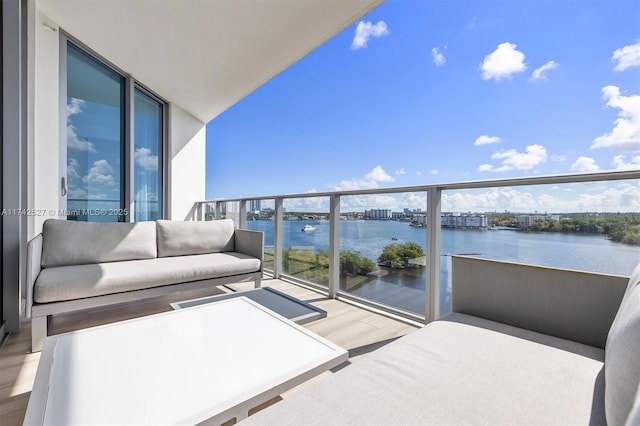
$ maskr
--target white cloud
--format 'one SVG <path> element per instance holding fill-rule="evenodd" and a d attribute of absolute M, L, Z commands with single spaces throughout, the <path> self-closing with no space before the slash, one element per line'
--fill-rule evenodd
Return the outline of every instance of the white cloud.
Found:
<path fill-rule="evenodd" d="M 85 199 L 87 198 L 88 194 L 86 190 L 81 188 L 71 189 L 70 187 L 67 194 L 68 198 L 72 198 Z"/>
<path fill-rule="evenodd" d="M 93 143 L 85 139 L 82 139 L 77 135 L 75 126 L 68 124 L 67 129 L 67 148 L 74 149 L 74 150 L 90 152 L 95 153 L 97 152 L 95 148 Z"/>
<path fill-rule="evenodd" d="M 615 71 L 623 71 L 631 67 L 640 66 L 640 39 L 634 44 L 625 46 L 614 51 L 612 58 L 612 61 L 617 62 L 616 66 L 614 68 Z"/>
<path fill-rule="evenodd" d="M 546 148 L 540 145 L 535 144 L 525 147 L 525 152 L 520 153 L 513 149 L 505 151 L 499 151 L 492 154 L 491 158 L 494 159 L 502 160 L 501 167 L 496 167 L 490 164 L 482 164 L 478 169 L 479 172 L 489 171 L 498 172 L 502 172 L 514 169 L 521 170 L 528 170 L 533 168 L 539 164 L 546 162 L 548 156 L 547 153 Z"/>
<path fill-rule="evenodd" d="M 558 65 L 554 60 L 548 62 L 540 67 L 534 70 L 531 77 L 530 77 L 529 81 L 548 80 L 546 73 L 549 71 L 558 67 Z"/>
<path fill-rule="evenodd" d="M 613 158 L 613 163 L 616 170 L 636 170 L 640 169 L 640 155 L 632 157 L 630 163 L 626 163 L 626 157 L 623 155 L 618 155 Z"/>
<path fill-rule="evenodd" d="M 406 173 L 405 169 L 403 168 L 401 168 L 395 171 L 396 176 L 397 175 L 405 175 Z"/>
<path fill-rule="evenodd" d="M 596 172 L 600 170 L 600 167 L 598 166 L 593 158 L 584 156 L 580 156 L 571 166 L 571 171 L 582 172 Z"/>
<path fill-rule="evenodd" d="M 355 35 L 351 47 L 352 50 L 356 50 L 367 47 L 368 42 L 371 37 L 378 38 L 390 34 L 387 25 L 384 21 L 378 21 L 375 25 L 371 22 L 360 21 L 356 29 Z"/>
<path fill-rule="evenodd" d="M 558 154 L 554 154 L 550 156 L 550 160 L 556 162 L 563 162 L 567 161 L 567 159 L 566 155 Z"/>
<path fill-rule="evenodd" d="M 78 165 L 78 161 L 74 158 L 70 158 L 69 160 L 68 158 L 67 171 L 67 177 L 69 181 L 69 183 L 76 181 L 80 179 L 80 176 L 77 171 Z"/>
<path fill-rule="evenodd" d="M 519 189 L 508 187 L 460 191 L 445 191 L 442 195 L 442 211 L 473 211 L 477 212 L 498 211 L 525 212 L 544 211 L 557 213 L 594 211 L 605 212 L 637 212 L 640 208 L 640 185 L 627 183 L 608 183 L 601 189 L 592 183 L 574 186 L 575 191 L 568 187 L 562 191 L 558 191 L 561 186 L 546 187 L 542 186 Z M 554 191 L 557 195 L 545 191 Z"/>
<path fill-rule="evenodd" d="M 525 71 L 527 67 L 524 61 L 526 56 L 522 52 L 517 50 L 517 45 L 509 42 L 499 44 L 495 51 L 486 56 L 480 66 L 482 79 L 488 80 L 492 79 L 499 80 L 511 78 L 513 74 Z"/>
<path fill-rule="evenodd" d="M 86 139 L 81 139 L 77 134 L 76 128 L 71 122 L 71 117 L 82 113 L 85 101 L 80 99 L 72 98 L 66 107 L 67 119 L 67 148 L 94 153 L 96 152 L 94 145 Z"/>
<path fill-rule="evenodd" d="M 71 117 L 71 116 L 79 114 L 83 112 L 83 108 L 85 103 L 85 101 L 80 99 L 75 98 L 71 98 L 71 102 L 67 104 L 66 109 L 67 114 L 67 118 Z"/>
<path fill-rule="evenodd" d="M 482 135 L 477 138 L 474 143 L 474 146 L 478 146 L 492 144 L 500 143 L 502 139 L 500 137 L 494 136 Z"/>
<path fill-rule="evenodd" d="M 362 178 L 354 178 L 350 180 L 343 180 L 337 185 L 331 186 L 331 189 L 335 191 L 348 190 L 365 189 L 378 188 L 380 182 L 393 182 L 394 178 L 389 175 L 382 167 L 381 165 L 377 165 L 368 173 Z"/>
<path fill-rule="evenodd" d="M 101 185 L 114 185 L 114 178 L 111 174 L 113 171 L 113 169 L 106 159 L 95 161 L 93 165 L 86 176 L 82 177 L 85 183 L 89 183 Z"/>
<path fill-rule="evenodd" d="M 139 148 L 135 150 L 134 156 L 136 164 L 142 167 L 148 171 L 154 171 L 158 170 L 158 155 L 151 155 L 151 150 L 147 148 Z"/>
<path fill-rule="evenodd" d="M 372 171 L 365 175 L 366 178 L 380 182 L 391 182 L 395 180 L 383 169 L 381 165 L 377 165 Z"/>
<path fill-rule="evenodd" d="M 613 86 L 607 86 L 602 89 L 603 98 L 606 102 L 607 107 L 618 109 L 618 117 L 614 122 L 614 126 L 611 132 L 602 135 L 594 139 L 591 149 L 604 148 L 610 148 L 623 151 L 634 152 L 640 151 L 640 95 L 622 96 L 619 87 Z"/>
<path fill-rule="evenodd" d="M 438 169 L 433 169 L 428 172 L 432 175 L 438 175 L 439 171 Z"/>
<path fill-rule="evenodd" d="M 433 59 L 434 64 L 437 66 L 442 66 L 446 63 L 446 59 L 445 57 L 440 51 L 438 47 L 434 47 L 431 51 Z"/>
<path fill-rule="evenodd" d="M 513 169 L 513 167 L 504 165 L 500 167 L 496 167 L 490 164 L 482 164 L 478 167 L 477 171 L 480 172 L 503 172 L 508 171 Z"/>
<path fill-rule="evenodd" d="M 324 211 L 328 212 L 330 204 L 329 197 L 312 197 L 308 198 L 303 198 L 287 199 L 283 200 L 283 207 L 288 211 L 300 211 L 319 212 Z"/>

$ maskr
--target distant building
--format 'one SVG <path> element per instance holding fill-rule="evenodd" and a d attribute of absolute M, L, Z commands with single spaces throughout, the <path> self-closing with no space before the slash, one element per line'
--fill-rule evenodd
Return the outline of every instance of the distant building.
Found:
<path fill-rule="evenodd" d="M 422 213 L 422 209 L 418 208 L 419 209 L 414 209 L 412 210 L 408 208 L 404 208 L 404 214 L 406 215 L 410 215 L 418 213 Z"/>
<path fill-rule="evenodd" d="M 456 214 L 449 214 L 441 216 L 441 226 L 449 228 L 478 228 L 478 229 L 487 227 L 487 217 L 484 215 L 463 215 L 458 213 Z"/>
<path fill-rule="evenodd" d="M 409 221 L 411 217 L 411 216 L 403 212 L 393 212 L 392 215 L 392 220 L 397 221 Z"/>
<path fill-rule="evenodd" d="M 516 223 L 521 227 L 528 227 L 532 226 L 537 223 L 551 221 L 560 221 L 560 215 L 552 215 L 520 215 L 516 216 Z"/>
<path fill-rule="evenodd" d="M 365 219 L 374 220 L 391 220 L 392 216 L 392 211 L 389 209 L 371 209 L 365 212 Z"/>
<path fill-rule="evenodd" d="M 412 217 L 412 224 L 420 225 L 422 226 L 426 226 L 426 214 L 422 213 L 418 213 L 420 214 L 413 214 Z"/>
<path fill-rule="evenodd" d="M 261 200 L 249 200 L 248 205 L 248 211 L 255 214 L 259 213 L 261 209 Z"/>

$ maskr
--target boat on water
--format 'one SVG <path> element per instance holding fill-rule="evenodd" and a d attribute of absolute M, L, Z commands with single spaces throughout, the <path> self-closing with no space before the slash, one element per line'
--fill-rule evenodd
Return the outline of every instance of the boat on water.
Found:
<path fill-rule="evenodd" d="M 305 224 L 305 225 L 302 229 L 302 231 L 307 232 L 313 231 L 317 228 L 309 224 Z"/>

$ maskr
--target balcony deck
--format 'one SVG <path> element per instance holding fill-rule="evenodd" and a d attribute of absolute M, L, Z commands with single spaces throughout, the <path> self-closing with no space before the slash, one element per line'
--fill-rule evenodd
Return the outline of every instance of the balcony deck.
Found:
<path fill-rule="evenodd" d="M 414 326 L 338 300 L 330 299 L 319 293 L 284 281 L 273 279 L 265 279 L 262 284 L 277 289 L 297 298 L 311 303 L 328 312 L 327 317 L 304 325 L 310 330 L 347 349 L 350 356 L 350 362 L 357 362 L 359 356 L 383 346 L 399 337 L 416 329 Z M 30 332 L 29 321 L 25 320 L 19 333 L 10 335 L 0 348 L 0 417 L 2 425 L 21 425 L 23 420 L 41 353 L 30 353 Z M 171 310 L 169 304 L 173 302 L 230 291 L 224 288 L 219 287 L 213 290 L 200 290 L 156 298 L 129 304 L 57 316 L 52 319 L 51 332 L 57 334 L 74 330 Z M 244 283 L 236 286 L 248 289 L 252 287 L 253 283 Z M 296 391 L 295 388 L 282 396 Z"/>

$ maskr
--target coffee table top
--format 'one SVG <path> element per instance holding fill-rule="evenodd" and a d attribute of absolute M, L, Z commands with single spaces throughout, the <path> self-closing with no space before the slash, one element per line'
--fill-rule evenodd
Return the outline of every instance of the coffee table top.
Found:
<path fill-rule="evenodd" d="M 240 297 L 246 297 L 263 306 L 299 324 L 304 324 L 327 316 L 327 312 L 311 304 L 293 297 L 287 294 L 270 287 L 263 287 L 254 289 L 227 294 L 223 294 L 182 301 L 170 304 L 175 309 L 181 309 L 213 302 Z"/>
<path fill-rule="evenodd" d="M 347 351 L 246 298 L 241 297 L 88 329 L 48 337 L 45 342 L 24 424 L 156 424 L 197 423 L 208 419 L 220 424 L 234 416 L 239 407 L 247 410 L 318 374 L 347 360 Z"/>

